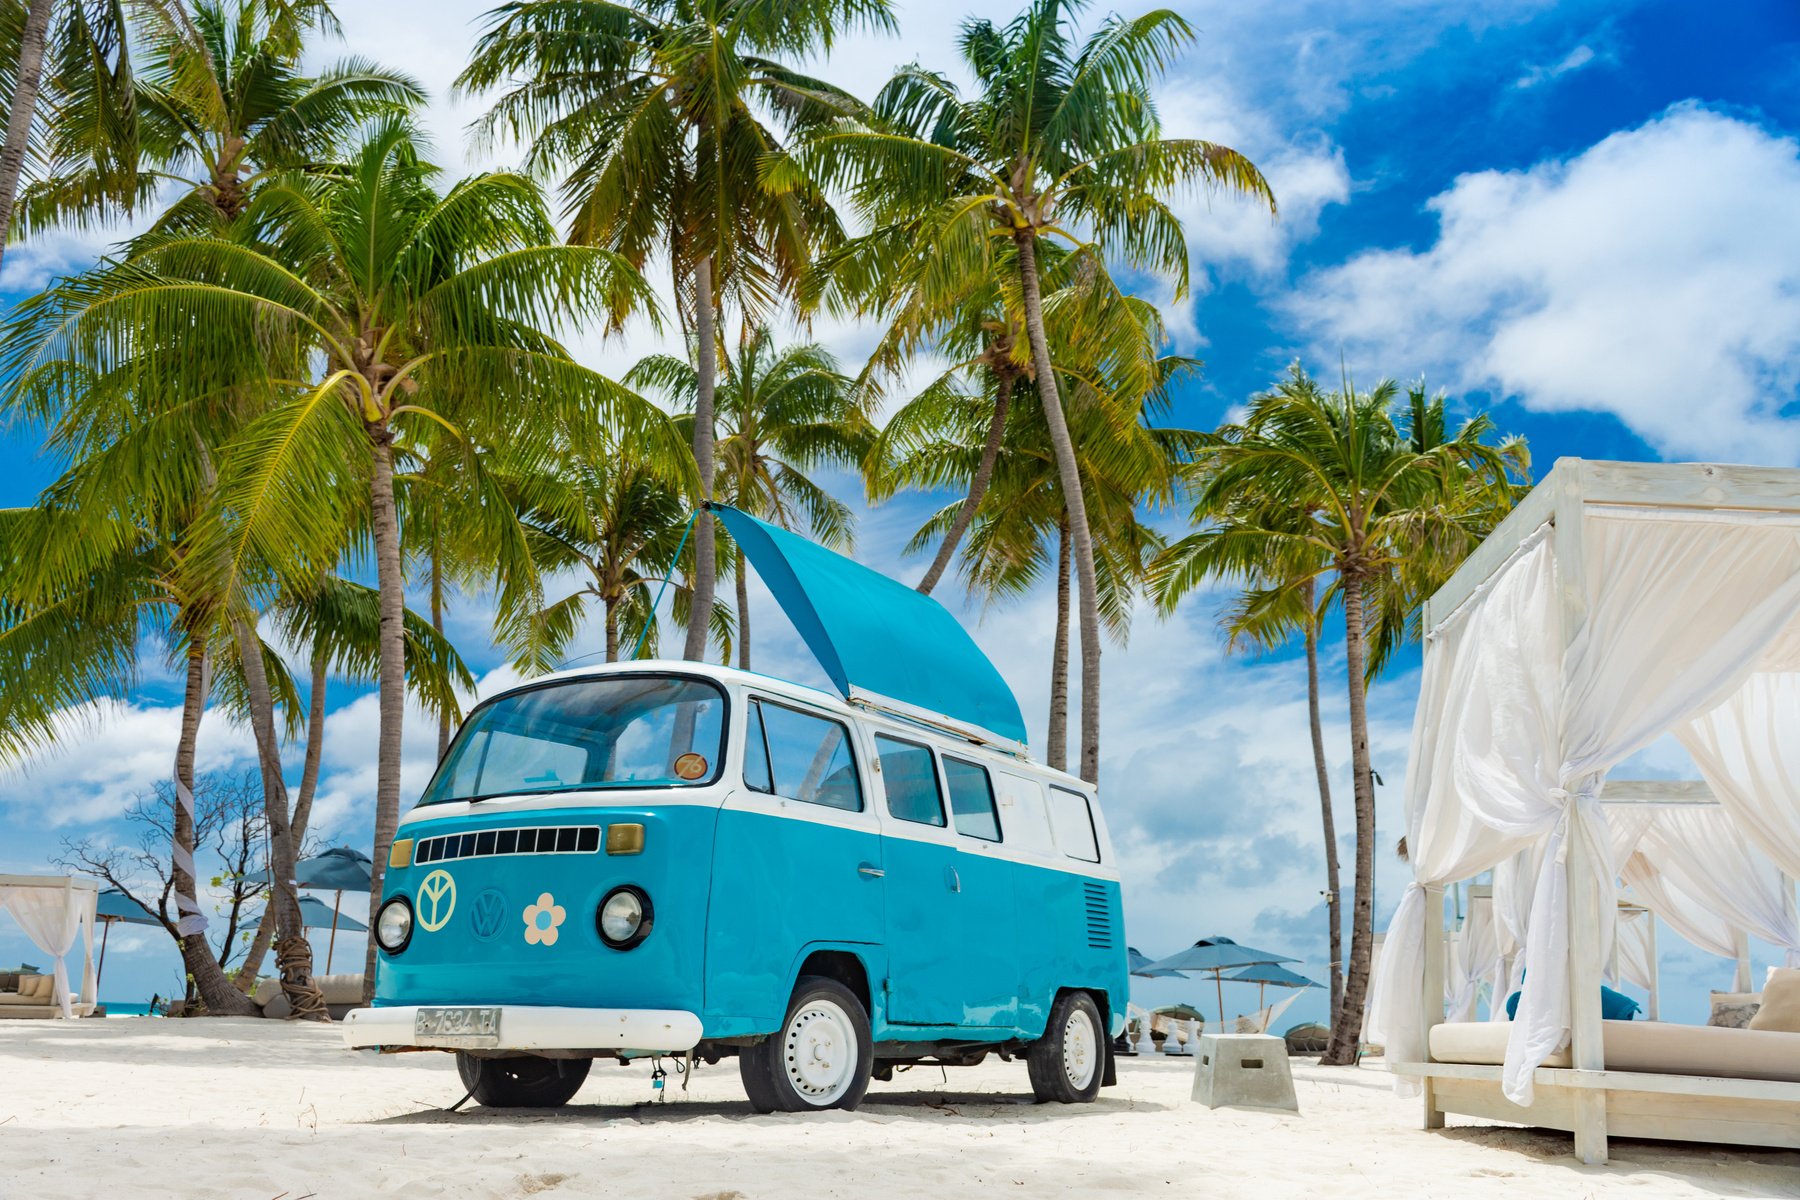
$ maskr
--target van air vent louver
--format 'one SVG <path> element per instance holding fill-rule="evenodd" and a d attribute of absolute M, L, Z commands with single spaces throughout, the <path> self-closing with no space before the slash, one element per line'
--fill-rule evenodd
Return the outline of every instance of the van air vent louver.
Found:
<path fill-rule="evenodd" d="M 415 847 L 414 864 L 423 864 L 475 857 L 538 854 L 589 854 L 598 852 L 601 842 L 601 826 L 563 826 L 484 830 L 420 839 Z"/>

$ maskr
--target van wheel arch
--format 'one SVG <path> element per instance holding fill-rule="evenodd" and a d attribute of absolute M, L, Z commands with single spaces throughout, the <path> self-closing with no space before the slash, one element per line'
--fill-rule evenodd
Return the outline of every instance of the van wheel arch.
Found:
<path fill-rule="evenodd" d="M 850 950 L 824 948 L 810 951 L 792 974 L 795 987 L 802 978 L 814 977 L 831 979 L 843 984 L 858 1000 L 872 1023 L 875 1015 L 867 967 L 859 955 Z"/>

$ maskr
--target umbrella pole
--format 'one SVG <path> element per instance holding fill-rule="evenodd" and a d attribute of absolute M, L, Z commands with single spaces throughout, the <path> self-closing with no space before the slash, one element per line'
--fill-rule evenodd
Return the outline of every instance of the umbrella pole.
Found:
<path fill-rule="evenodd" d="M 1221 969 L 1214 969 L 1215 981 L 1218 998 L 1220 1028 L 1223 1033 L 1225 1026 L 1224 1018 L 1225 1014 L 1222 999 L 1222 973 Z"/>
<path fill-rule="evenodd" d="M 1266 985 L 1259 981 L 1259 988 L 1258 1011 L 1264 1013 L 1261 1032 L 1266 1034 L 1268 1030 L 1268 1016 L 1265 1010 L 1264 998 L 1265 998 Z"/>
<path fill-rule="evenodd" d="M 336 891 L 334 899 L 333 918 L 328 946 L 327 967 L 326 974 L 330 974 L 335 945 L 335 936 L 337 929 L 342 893 L 341 889 Z"/>
<path fill-rule="evenodd" d="M 110 932 L 111 920 L 103 920 L 102 945 L 98 963 L 95 974 L 95 982 L 96 1000 L 100 983 L 103 972 L 107 941 Z"/>

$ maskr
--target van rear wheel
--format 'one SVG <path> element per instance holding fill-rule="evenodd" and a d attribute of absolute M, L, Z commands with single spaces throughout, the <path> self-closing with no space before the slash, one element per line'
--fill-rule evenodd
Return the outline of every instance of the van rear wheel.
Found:
<path fill-rule="evenodd" d="M 549 1059 L 532 1056 L 484 1058 L 457 1051 L 456 1057 L 459 1075 L 472 1096 L 484 1107 L 550 1108 L 566 1104 L 577 1092 L 590 1072 L 591 1059 Z"/>
<path fill-rule="evenodd" d="M 779 1032 L 739 1053 L 740 1075 L 752 1107 L 759 1113 L 855 1109 L 865 1094 L 873 1067 L 872 1040 L 867 1013 L 853 992 L 836 980 L 808 975 L 798 982 Z"/>
<path fill-rule="evenodd" d="M 1101 1016 L 1091 996 L 1084 992 L 1068 992 L 1059 997 L 1053 1006 L 1044 1035 L 1030 1046 L 1026 1059 L 1034 1096 L 1039 1102 L 1086 1103 L 1095 1100 L 1102 1084 L 1106 1049 Z"/>

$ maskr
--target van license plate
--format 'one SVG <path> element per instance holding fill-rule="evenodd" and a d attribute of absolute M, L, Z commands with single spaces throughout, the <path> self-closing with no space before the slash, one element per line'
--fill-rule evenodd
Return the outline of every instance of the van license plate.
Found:
<path fill-rule="evenodd" d="M 501 1009 L 495 1007 L 461 1008 L 420 1008 L 415 1015 L 415 1040 L 418 1045 L 463 1048 L 498 1047 Z"/>

